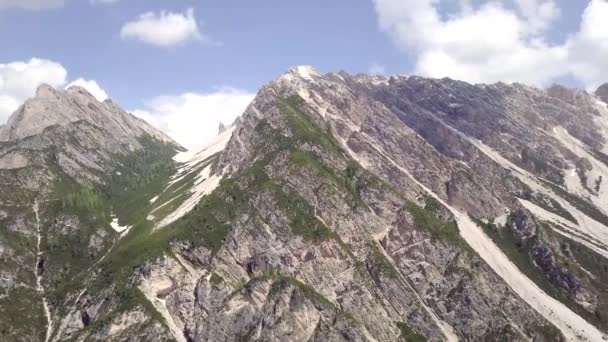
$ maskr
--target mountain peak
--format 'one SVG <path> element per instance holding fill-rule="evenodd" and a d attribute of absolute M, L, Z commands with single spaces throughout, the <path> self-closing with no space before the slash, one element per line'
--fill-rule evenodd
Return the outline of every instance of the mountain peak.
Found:
<path fill-rule="evenodd" d="M 218 130 L 218 134 L 220 134 L 226 131 L 229 127 L 230 126 L 226 126 L 223 122 L 220 122 L 219 125 Z"/>
<path fill-rule="evenodd" d="M 296 74 L 301 77 L 306 78 L 311 78 L 314 76 L 321 76 L 321 75 L 314 67 L 306 65 L 301 65 L 289 69 L 288 72 Z"/>
<path fill-rule="evenodd" d="M 36 91 L 35 96 L 37 98 L 48 98 L 57 97 L 57 90 L 54 89 L 51 85 L 44 83 L 40 85 L 39 85 Z"/>
<path fill-rule="evenodd" d="M 301 66 L 296 66 L 289 69 L 281 78 L 286 78 L 290 80 L 294 78 L 301 79 L 309 81 L 314 81 L 314 78 L 321 77 L 321 73 L 317 71 L 314 67 L 305 65 L 299 65 Z"/>
<path fill-rule="evenodd" d="M 595 95 L 600 98 L 603 102 L 608 103 L 608 83 L 605 83 L 600 86 L 599 86 L 595 92 Z"/>
<path fill-rule="evenodd" d="M 47 84 L 42 84 L 37 89 L 34 97 L 29 99 L 10 116 L 5 126 L 0 129 L 0 141 L 14 141 L 40 134 L 46 129 L 52 126 L 65 126 L 77 122 L 82 121 L 103 129 L 117 136 L 129 140 L 134 137 L 138 137 L 144 134 L 148 134 L 162 140 L 171 141 L 166 135 L 146 123 L 127 113 L 114 103 L 97 101 L 93 95 L 84 88 L 77 86 L 73 86 L 66 90 L 58 90 Z"/>
<path fill-rule="evenodd" d="M 77 96 L 82 96 L 89 97 L 96 100 L 96 98 L 85 88 L 81 86 L 73 85 L 71 86 L 65 90 L 66 93 L 71 94 Z"/>

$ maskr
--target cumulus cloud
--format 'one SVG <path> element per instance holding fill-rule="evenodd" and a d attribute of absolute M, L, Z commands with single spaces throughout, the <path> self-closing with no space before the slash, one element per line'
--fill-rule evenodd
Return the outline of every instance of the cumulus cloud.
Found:
<path fill-rule="evenodd" d="M 514 6 L 507 7 L 504 1 L 483 1 L 475 7 L 471 1 L 461 0 L 460 12 L 446 18 L 441 16 L 438 0 L 373 0 L 381 30 L 387 33 L 398 47 L 416 56 L 415 73 L 432 77 L 448 77 L 474 82 L 516 81 L 537 85 L 544 85 L 560 77 L 571 76 L 582 81 L 590 88 L 598 85 L 600 78 L 606 79 L 608 68 L 604 62 L 608 56 L 608 25 L 603 25 L 608 19 L 608 2 L 604 0 L 590 0 L 581 21 L 580 31 L 571 34 L 565 42 L 554 45 L 548 42 L 547 35 L 555 21 L 562 14 L 555 0 L 510 0 Z"/>
<path fill-rule="evenodd" d="M 94 96 L 97 100 L 101 102 L 107 99 L 108 97 L 107 93 L 102 89 L 96 81 L 92 80 L 86 80 L 82 78 L 78 78 L 78 79 L 69 83 L 64 89 L 67 89 L 73 86 L 77 86 L 81 87 L 85 89 Z"/>
<path fill-rule="evenodd" d="M 167 47 L 179 45 L 189 41 L 200 41 L 212 44 L 212 40 L 201 32 L 197 21 L 194 14 L 194 10 L 190 7 L 185 13 L 161 11 L 160 13 L 148 12 L 141 15 L 134 20 L 126 23 L 122 28 L 120 33 L 121 39 L 132 39 L 156 46 L 161 47 Z"/>
<path fill-rule="evenodd" d="M 45 83 L 55 87 L 59 87 L 66 83 L 67 71 L 61 64 L 45 59 L 32 58 L 28 61 L 21 61 L 4 64 L 0 64 L 0 123 L 4 123 L 10 114 L 22 103 L 28 98 L 35 94 L 36 89 L 40 84 Z"/>
<path fill-rule="evenodd" d="M 594 0 L 589 3 L 582 16 L 580 30 L 569 38 L 565 45 L 565 49 L 569 52 L 569 63 L 568 67 L 572 74 L 590 88 L 594 88 L 603 83 L 608 81 L 608 1 L 602 0 Z"/>
<path fill-rule="evenodd" d="M 28 10 L 36 10 L 52 8 L 60 7 L 64 5 L 64 0 L 0 0 L 0 9 L 15 7 L 16 8 L 20 8 Z"/>
<path fill-rule="evenodd" d="M 160 96 L 151 100 L 146 103 L 146 108 L 132 111 L 136 115 L 163 130 L 173 138 L 187 148 L 193 148 L 199 146 L 217 134 L 220 122 L 226 124 L 230 124 L 242 113 L 255 95 L 243 90 L 226 87 L 207 93 L 188 93 L 172 96 Z"/>

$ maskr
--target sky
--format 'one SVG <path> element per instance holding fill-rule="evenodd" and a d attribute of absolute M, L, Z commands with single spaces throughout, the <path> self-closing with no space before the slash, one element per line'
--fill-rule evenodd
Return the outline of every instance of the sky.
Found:
<path fill-rule="evenodd" d="M 162 129 L 186 147 L 196 147 L 216 134 L 219 122 L 230 123 L 242 112 L 260 87 L 296 65 L 310 65 L 322 72 L 341 71 L 386 74 L 417 74 L 429 77 L 448 77 L 475 83 L 520 82 L 542 87 L 556 82 L 591 90 L 608 79 L 608 0 L 313 0 L 301 1 L 267 0 L 250 1 L 236 0 L 0 0 L 0 98 L 0 123 L 5 122 L 9 115 L 44 82 L 61 89 L 74 84 L 85 87 L 101 101 L 108 97 L 130 111 Z"/>

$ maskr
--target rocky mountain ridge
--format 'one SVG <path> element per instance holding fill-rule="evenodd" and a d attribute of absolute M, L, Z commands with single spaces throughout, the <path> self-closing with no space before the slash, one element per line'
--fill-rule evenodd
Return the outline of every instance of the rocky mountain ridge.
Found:
<path fill-rule="evenodd" d="M 557 86 L 542 90 L 518 84 L 471 85 L 464 82 L 401 76 L 387 77 L 334 73 L 322 75 L 311 67 L 295 67 L 262 88 L 238 121 L 198 151 L 183 152 L 163 135 L 108 102 L 98 103 L 78 89 L 60 93 L 42 86 L 37 97 L 24 105 L 2 130 L 1 156 L 10 167 L 0 169 L 5 193 L 0 202 L 0 273 L 0 339 L 58 341 L 121 340 L 232 341 L 236 340 L 411 341 L 473 340 L 598 341 L 608 330 L 608 261 L 608 217 L 606 199 L 608 111 L 600 88 L 596 95 Z M 36 113 L 49 113 L 47 121 L 28 123 Z M 11 301 L 27 309 L 15 311 Z"/>

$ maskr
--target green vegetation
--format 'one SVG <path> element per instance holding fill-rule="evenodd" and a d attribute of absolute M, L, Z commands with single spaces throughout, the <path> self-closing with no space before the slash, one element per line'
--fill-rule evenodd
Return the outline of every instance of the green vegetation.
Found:
<path fill-rule="evenodd" d="M 371 253 L 370 255 L 371 259 L 371 265 L 372 269 L 379 271 L 383 275 L 388 278 L 393 279 L 397 279 L 399 276 L 399 272 L 395 268 L 391 262 L 385 255 L 380 249 L 380 247 L 374 242 L 370 242 L 369 245 Z"/>
<path fill-rule="evenodd" d="M 558 202 L 552 198 L 542 193 L 536 192 L 531 189 L 528 185 L 524 183 L 519 179 L 515 177 L 509 177 L 509 181 L 517 184 L 517 187 L 523 189 L 521 192 L 515 194 L 515 196 L 531 202 L 546 210 L 574 223 L 578 225 L 577 221 L 571 213 L 567 210 Z M 551 187 L 559 187 L 550 182 L 546 182 L 546 185 L 551 185 Z"/>
<path fill-rule="evenodd" d="M 542 325 L 537 325 L 533 327 L 533 330 L 541 336 L 544 337 L 544 341 L 565 341 L 565 340 L 560 330 L 554 326 L 550 324 L 546 324 Z"/>
<path fill-rule="evenodd" d="M 558 186 L 549 182 L 544 182 L 544 184 L 552 189 L 559 196 L 567 201 L 573 206 L 584 214 L 601 223 L 608 226 L 608 216 L 606 215 L 599 209 L 593 204 L 586 201 L 577 196 L 570 193 Z"/>
<path fill-rule="evenodd" d="M 293 234 L 301 236 L 305 241 L 318 242 L 328 240 L 336 235 L 315 217 L 314 209 L 304 198 L 292 191 L 286 192 L 274 186 L 274 194 L 277 201 L 276 203 L 290 219 L 290 226 Z"/>
<path fill-rule="evenodd" d="M 311 121 L 310 117 L 301 110 L 304 101 L 301 97 L 294 95 L 286 98 L 279 99 L 278 104 L 280 111 L 286 116 L 289 126 L 292 131 L 294 139 L 300 142 L 319 146 L 332 153 L 338 153 L 344 155 L 344 152 L 342 148 L 332 135 L 319 129 L 317 125 Z"/>
<path fill-rule="evenodd" d="M 195 172 L 180 179 L 166 189 L 153 205 L 149 204 L 150 199 L 162 192 L 171 176 L 177 171 L 172 158 L 175 152 L 174 146 L 152 141 L 144 141 L 144 149 L 120 160 L 120 166 L 107 177 L 106 186 L 90 189 L 83 189 L 70 185 L 64 187 L 65 198 L 57 211 L 76 211 L 96 221 L 91 227 L 108 226 L 110 214 L 115 212 L 121 224 L 133 226 L 127 235 L 117 242 L 99 265 L 99 273 L 89 286 L 90 291 L 100 290 L 113 283 L 121 302 L 120 306 L 111 310 L 116 314 L 140 306 L 150 305 L 129 280 L 138 267 L 168 251 L 172 243 L 179 241 L 187 243 L 191 248 L 204 247 L 210 250 L 213 258 L 222 245 L 235 223 L 242 219 L 266 219 L 257 212 L 255 204 L 260 199 L 273 202 L 275 207 L 288 219 L 289 224 L 283 232 L 277 227 L 277 233 L 295 234 L 311 244 L 334 239 L 345 253 L 355 259 L 350 250 L 338 237 L 316 217 L 314 207 L 283 180 L 269 178 L 266 166 L 278 160 L 277 156 L 290 156 L 291 164 L 319 173 L 318 179 L 350 197 L 354 207 L 362 205 L 361 192 L 374 179 L 354 162 L 349 162 L 342 171 L 328 165 L 324 160 L 348 160 L 338 142 L 312 122 L 308 115 L 300 110 L 301 100 L 297 96 L 279 100 L 279 106 L 285 115 L 291 136 L 286 136 L 263 121 L 255 128 L 260 136 L 256 148 L 260 157 L 253 165 L 221 181 L 215 191 L 205 197 L 186 215 L 169 226 L 156 230 L 145 217 L 154 206 L 168 201 L 177 196 L 181 196 L 154 213 L 158 218 L 169 212 L 185 199 L 183 192 L 194 180 Z M 327 304 L 319 293 L 293 279 L 282 277 L 281 281 L 294 284 L 309 298 Z M 217 160 L 217 154 L 196 165 L 192 170 L 201 170 Z M 73 284 L 82 284 L 83 267 L 74 268 Z M 69 291 L 67 283 L 57 291 L 56 299 Z M 225 280 L 213 273 L 210 281 L 216 285 Z M 289 173 L 299 172 L 299 168 L 288 168 Z M 94 260 L 82 258 L 89 265 Z M 107 205 L 121 203 L 120 207 Z M 327 158 L 328 152 L 334 158 Z"/>
<path fill-rule="evenodd" d="M 521 152 L 522 163 L 526 164 L 531 165 L 534 172 L 545 175 L 546 177 L 550 177 L 552 182 L 553 181 L 563 185 L 564 183 L 564 177 L 560 169 L 548 162 L 543 158 L 538 157 L 535 150 L 528 148 L 524 148 Z"/>
<path fill-rule="evenodd" d="M 16 287 L 11 289 L 7 296 L 0 298 L 0 341 L 44 340 L 46 326 L 46 320 L 44 316 L 39 294 L 35 290 L 24 287 Z"/>
<path fill-rule="evenodd" d="M 145 217 L 151 198 L 160 191 L 174 171 L 172 157 L 175 153 L 175 146 L 144 136 L 140 141 L 145 148 L 126 156 L 115 156 L 117 167 L 110 175 L 100 175 L 104 183 L 86 186 L 76 182 L 72 177 L 66 174 L 55 164 L 56 160 L 49 158 L 49 164 L 56 177 L 53 194 L 57 200 L 48 202 L 44 217 L 56 217 L 54 228 L 51 222 L 42 222 L 44 229 L 53 229 L 53 234 L 49 234 L 42 244 L 49 267 L 45 279 L 49 284 L 47 291 L 48 302 L 60 311 L 66 309 L 65 302 L 66 294 L 79 292 L 90 277 L 88 273 L 89 267 L 110 249 L 117 235 L 109 226 L 114 212 L 122 224 L 136 224 L 140 235 L 134 234 L 129 238 L 143 241 L 151 228 Z M 132 273 L 132 268 L 139 259 L 123 263 L 124 267 L 102 267 L 102 277 L 93 280 L 92 288 L 101 288 L 110 282 L 115 284 L 116 295 L 121 297 L 119 309 L 126 310 L 134 305 L 142 305 L 146 308 L 147 302 L 138 290 L 131 287 L 126 281 Z M 97 241 L 96 248 L 87 248 L 94 237 Z M 112 273 L 120 268 L 124 273 Z M 63 220 L 69 224 L 63 227 Z M 120 242 L 116 247 L 124 247 Z"/>
<path fill-rule="evenodd" d="M 472 218 L 486 233 L 494 242 L 509 258 L 518 268 L 522 272 L 548 294 L 554 298 L 560 301 L 582 317 L 604 329 L 608 328 L 608 317 L 600 317 L 591 313 L 579 305 L 566 293 L 561 289 L 553 285 L 543 272 L 536 266 L 534 249 L 539 242 L 540 235 L 545 234 L 556 240 L 575 245 L 578 255 L 587 254 L 586 258 L 593 258 L 594 253 L 586 247 L 553 233 L 548 225 L 536 223 L 539 231 L 536 235 L 521 241 L 517 239 L 511 227 L 512 223 L 512 215 L 509 216 L 505 227 L 499 227 L 493 223 L 484 223 L 476 218 Z M 568 259 L 564 260 L 558 260 L 559 264 L 570 272 L 577 273 L 570 266 Z M 596 261 L 602 258 L 595 254 Z M 604 288 L 607 286 L 602 284 L 600 288 Z"/>
<path fill-rule="evenodd" d="M 221 276 L 214 272 L 211 275 L 210 279 L 210 283 L 217 286 L 218 285 L 224 282 L 224 280 Z"/>
<path fill-rule="evenodd" d="M 149 209 L 149 201 L 163 190 L 168 180 L 177 171 L 172 157 L 177 153 L 175 145 L 155 140 L 147 135 L 140 139 L 143 148 L 127 156 L 117 156 L 118 166 L 112 173 L 107 181 L 108 186 L 104 189 L 108 200 L 112 203 L 120 203 L 120 205 L 112 208 L 122 224 L 133 225 L 144 219 Z"/>
<path fill-rule="evenodd" d="M 413 217 L 415 225 L 419 228 L 428 230 L 434 238 L 456 244 L 463 244 L 459 233 L 459 229 L 457 223 L 453 220 L 445 222 L 438 217 L 438 215 L 442 210 L 446 210 L 443 205 L 433 198 L 427 196 L 425 207 L 423 208 L 410 201 L 406 206 L 406 207 Z"/>
<path fill-rule="evenodd" d="M 401 332 L 401 336 L 403 339 L 404 337 L 407 342 L 426 342 L 427 338 L 426 337 L 415 332 L 407 323 L 403 322 L 397 322 L 396 324 L 397 326 Z"/>
<path fill-rule="evenodd" d="M 165 320 L 162 316 L 147 299 L 141 291 L 132 284 L 118 284 L 112 294 L 113 298 L 112 302 L 113 306 L 111 311 L 115 313 L 124 313 L 139 307 L 143 308 L 152 318 L 152 319 L 165 324 Z M 117 317 L 111 315 L 107 315 L 98 318 L 93 321 L 91 325 L 84 328 L 91 331 L 97 332 L 110 324 L 112 320 Z"/>
<path fill-rule="evenodd" d="M 599 161 L 608 166 L 608 155 L 598 150 L 590 150 L 589 152 Z"/>
<path fill-rule="evenodd" d="M 527 200 L 550 212 L 559 216 L 575 224 L 578 224 L 578 222 L 572 214 L 567 210 L 558 202 L 552 198 L 542 193 L 536 192 L 531 192 L 522 198 Z"/>
<path fill-rule="evenodd" d="M 273 281 L 269 294 L 270 299 L 271 298 L 290 285 L 295 287 L 300 290 L 304 297 L 311 301 L 313 304 L 323 306 L 329 306 L 335 308 L 334 304 L 330 301 L 324 296 L 309 286 L 292 277 L 291 277 L 278 274 L 270 276 Z"/>

